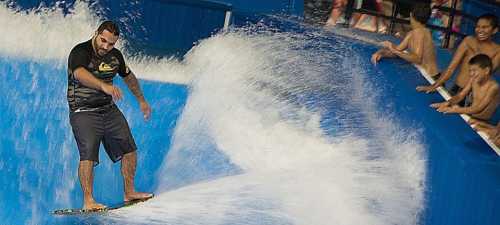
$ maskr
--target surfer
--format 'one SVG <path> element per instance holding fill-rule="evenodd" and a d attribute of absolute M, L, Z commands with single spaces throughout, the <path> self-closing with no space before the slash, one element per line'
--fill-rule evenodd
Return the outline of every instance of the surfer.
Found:
<path fill-rule="evenodd" d="M 152 193 L 136 192 L 134 185 L 134 178 L 136 170 L 137 157 L 136 152 L 137 148 L 126 119 L 114 102 L 122 99 L 122 92 L 118 87 L 113 85 L 113 78 L 119 74 L 138 101 L 145 120 L 149 120 L 151 113 L 151 108 L 145 99 L 137 79 L 133 72 L 126 66 L 122 53 L 114 47 L 119 38 L 120 33 L 118 25 L 111 21 L 105 21 L 98 28 L 91 39 L 77 45 L 71 50 L 68 60 L 68 79 L 67 98 L 70 110 L 70 123 L 78 147 L 80 159 L 78 171 L 79 178 L 84 197 L 83 210 L 97 210 L 107 207 L 95 201 L 93 195 L 93 167 L 99 164 L 99 146 L 102 141 L 106 152 L 113 162 L 121 161 L 121 171 L 124 182 L 124 202 L 152 198 Z"/>

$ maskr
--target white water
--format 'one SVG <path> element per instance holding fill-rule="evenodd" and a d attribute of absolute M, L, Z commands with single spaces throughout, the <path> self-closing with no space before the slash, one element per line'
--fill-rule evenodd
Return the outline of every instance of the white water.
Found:
<path fill-rule="evenodd" d="M 302 47 L 315 41 L 297 34 L 277 34 L 243 30 L 215 36 L 202 42 L 181 63 L 174 60 L 157 60 L 146 57 L 128 58 L 130 66 L 140 78 L 189 84 L 191 91 L 184 111 L 178 123 L 169 155 L 165 158 L 163 170 L 157 174 L 160 184 L 157 197 L 145 203 L 118 211 L 108 217 L 101 218 L 106 222 L 141 224 L 401 224 L 416 224 L 418 215 L 424 204 L 425 163 L 422 146 L 415 131 L 402 129 L 390 116 L 377 111 L 376 90 L 365 81 L 364 60 L 355 54 L 335 54 L 316 48 L 307 50 Z M 0 36 L 0 55 L 42 62 L 58 62 L 55 67 L 64 68 L 68 51 L 77 43 L 89 39 L 98 22 L 85 4 L 79 2 L 73 12 L 65 18 L 58 10 L 43 10 L 39 13 L 15 13 L 4 6 L 0 6 L 0 29 L 4 35 Z M 353 131 L 339 135 L 326 135 L 319 123 L 325 109 L 319 106 L 306 107 L 288 98 L 308 93 L 313 90 L 319 90 L 332 98 L 342 99 L 355 109 L 364 123 L 361 129 L 376 133 L 375 137 L 363 137 Z M 350 82 L 334 83 L 328 76 L 345 76 Z M 205 162 L 200 154 L 213 154 L 214 161 Z M 220 167 L 218 171 L 198 167 L 202 165 Z M 353 121 L 350 125 L 354 128 L 360 125 Z M 335 57 L 351 56 L 343 59 Z"/>

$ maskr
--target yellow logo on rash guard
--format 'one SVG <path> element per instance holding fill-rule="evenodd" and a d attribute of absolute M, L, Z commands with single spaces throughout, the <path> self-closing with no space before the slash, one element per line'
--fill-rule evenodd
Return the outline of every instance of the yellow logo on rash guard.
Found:
<path fill-rule="evenodd" d="M 107 64 L 103 62 L 99 65 L 99 72 L 110 72 L 114 71 L 114 68 Z"/>

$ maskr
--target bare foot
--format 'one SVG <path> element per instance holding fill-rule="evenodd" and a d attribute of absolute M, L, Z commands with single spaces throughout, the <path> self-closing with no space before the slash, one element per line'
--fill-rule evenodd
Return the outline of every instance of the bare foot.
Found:
<path fill-rule="evenodd" d="M 126 202 L 136 200 L 145 200 L 153 197 L 153 195 L 152 193 L 138 192 L 132 192 L 125 195 L 124 200 Z"/>
<path fill-rule="evenodd" d="M 91 201 L 90 201 L 86 203 L 84 203 L 84 205 L 82 209 L 85 210 L 91 210 L 89 211 L 98 210 L 105 209 L 106 207 L 105 205 L 98 203 L 93 200 Z"/>

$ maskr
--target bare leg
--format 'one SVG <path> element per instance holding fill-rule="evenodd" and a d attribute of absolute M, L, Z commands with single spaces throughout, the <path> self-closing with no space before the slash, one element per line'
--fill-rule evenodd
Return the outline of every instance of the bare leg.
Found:
<path fill-rule="evenodd" d="M 361 14 L 359 13 L 353 13 L 352 16 L 352 18 L 350 22 L 351 23 L 351 27 L 354 28 L 356 27 L 360 20 Z"/>
<path fill-rule="evenodd" d="M 86 210 L 101 209 L 107 207 L 103 205 L 96 202 L 93 197 L 93 169 L 94 161 L 84 160 L 84 161 L 80 161 L 79 165 L 79 169 L 78 172 L 81 186 L 84 196 L 84 202 L 83 209 Z"/>
<path fill-rule="evenodd" d="M 333 8 L 329 18 L 326 24 L 326 26 L 335 26 L 339 17 L 341 16 L 343 9 L 341 8 Z"/>
<path fill-rule="evenodd" d="M 333 1 L 333 5 L 331 13 L 327 22 L 326 21 L 326 26 L 335 26 L 337 22 L 337 21 L 342 14 L 347 3 L 347 1 L 343 0 L 335 0 L 337 1 Z"/>
<path fill-rule="evenodd" d="M 146 199 L 152 197 L 152 193 L 148 193 L 136 192 L 134 186 L 134 180 L 136 168 L 137 160 L 137 156 L 135 150 L 134 152 L 128 153 L 123 156 L 121 167 L 121 170 L 124 181 L 124 191 L 125 195 L 124 197 L 124 201 L 128 201 L 140 199 Z"/>

